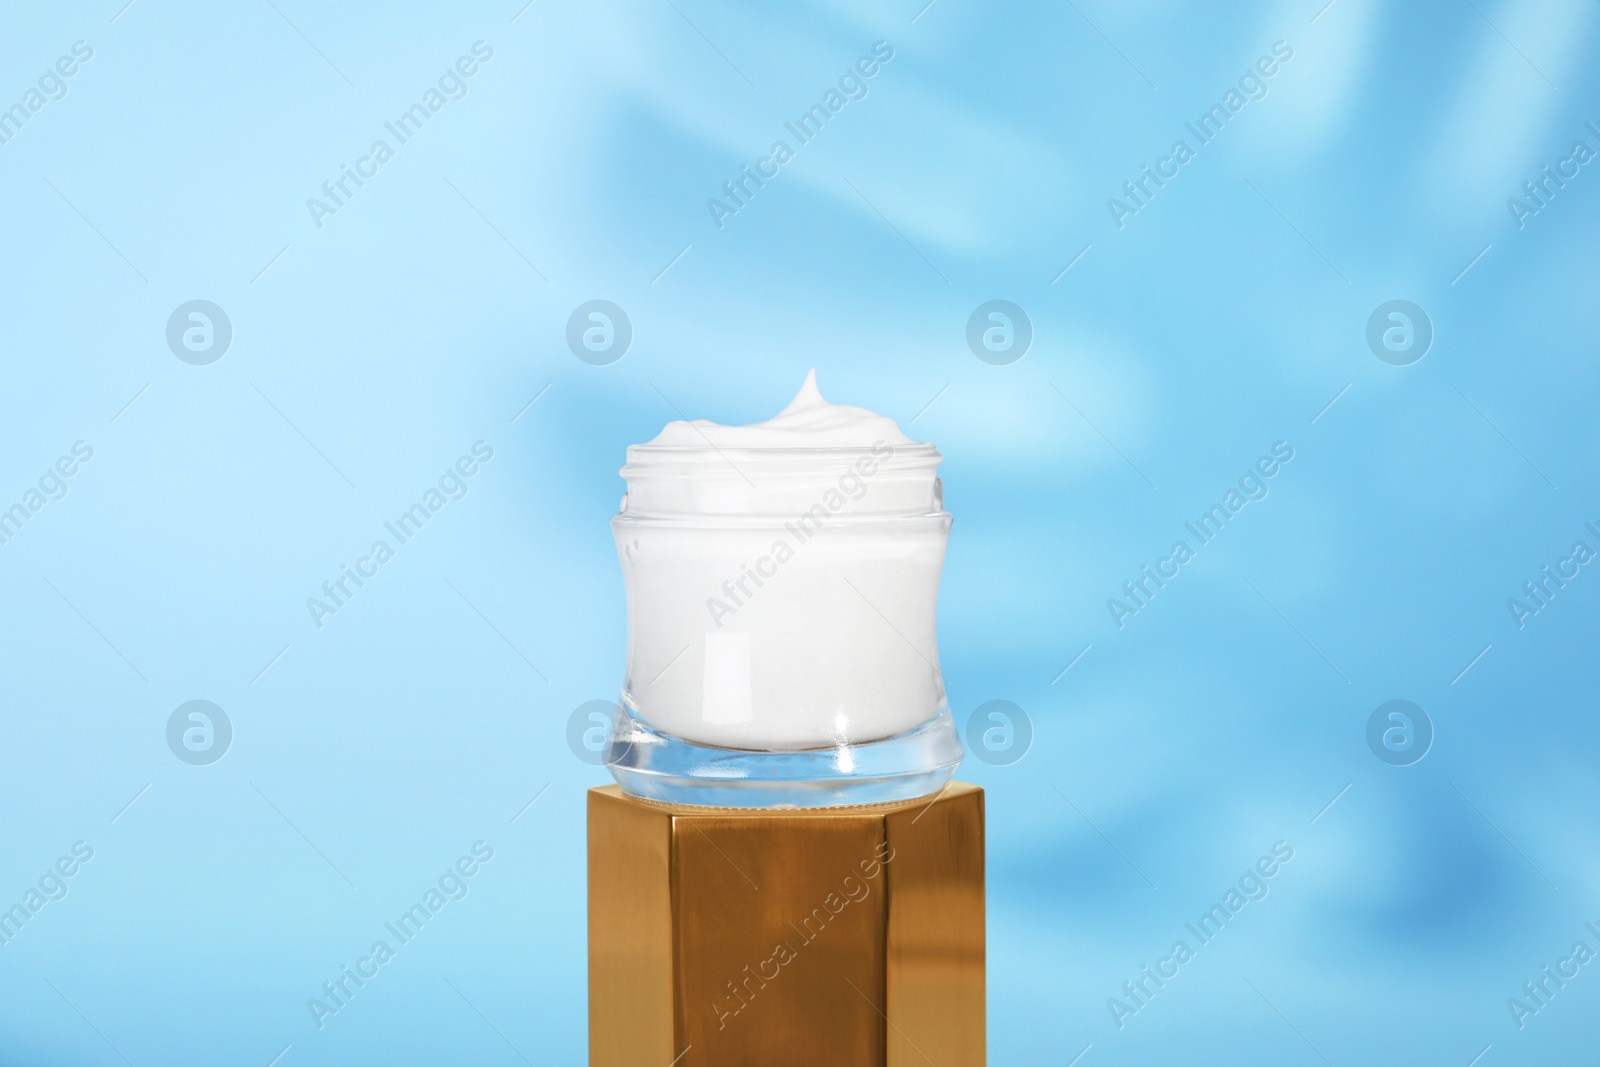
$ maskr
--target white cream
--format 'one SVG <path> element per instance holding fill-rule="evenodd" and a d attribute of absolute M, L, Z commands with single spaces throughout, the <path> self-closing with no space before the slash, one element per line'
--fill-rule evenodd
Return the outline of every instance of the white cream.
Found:
<path fill-rule="evenodd" d="M 893 420 L 860 407 L 831 404 L 821 396 L 813 367 L 793 400 L 773 419 L 745 426 L 728 426 L 701 419 L 671 422 L 645 447 L 702 448 L 776 448 L 869 447 L 875 443 L 912 444 Z"/>
<path fill-rule="evenodd" d="M 613 525 L 629 597 L 629 651 L 624 696 L 634 713 L 659 730 L 693 741 L 730 748 L 781 751 L 879 740 L 909 731 L 935 717 L 945 702 L 934 628 L 938 584 L 950 522 L 935 474 L 940 457 L 933 445 L 912 442 L 891 419 L 861 408 L 827 403 L 817 389 L 814 370 L 790 405 L 772 420 L 748 426 L 726 426 L 702 420 L 672 422 L 651 442 L 628 448 L 627 495 Z"/>

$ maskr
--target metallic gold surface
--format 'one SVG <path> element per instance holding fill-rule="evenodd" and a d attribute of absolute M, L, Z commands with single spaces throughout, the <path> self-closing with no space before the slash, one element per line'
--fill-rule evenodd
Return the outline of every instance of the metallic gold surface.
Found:
<path fill-rule="evenodd" d="M 611 786 L 590 790 L 588 808 L 590 1065 L 596 1067 L 981 1067 L 985 1061 L 983 793 L 974 786 L 954 782 L 936 797 L 898 804 L 783 811 L 675 806 L 637 800 Z"/>

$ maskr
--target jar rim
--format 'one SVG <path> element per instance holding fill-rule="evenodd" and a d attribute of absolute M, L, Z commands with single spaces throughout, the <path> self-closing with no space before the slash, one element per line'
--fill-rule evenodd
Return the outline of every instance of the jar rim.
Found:
<path fill-rule="evenodd" d="M 925 442 L 914 442 L 895 444 L 879 441 L 869 445 L 760 446 L 720 447 L 708 444 L 695 446 L 638 444 L 627 446 L 627 453 L 630 459 L 636 454 L 646 458 L 656 456 L 667 457 L 705 455 L 713 457 L 726 454 L 762 456 L 809 455 L 882 455 L 876 449 L 881 445 L 889 445 L 890 456 L 908 453 L 916 457 L 938 455 L 936 444 Z"/>
<path fill-rule="evenodd" d="M 626 461 L 618 473 L 625 479 L 669 472 L 676 475 L 701 472 L 723 474 L 741 470 L 743 465 L 768 473 L 788 474 L 814 472 L 820 474 L 867 459 L 874 459 L 883 467 L 905 473 L 935 469 L 944 459 L 934 444 L 917 442 L 890 446 L 887 452 L 881 448 L 885 441 L 869 446 L 765 446 L 730 448 L 689 446 L 632 445 L 627 448 Z"/>

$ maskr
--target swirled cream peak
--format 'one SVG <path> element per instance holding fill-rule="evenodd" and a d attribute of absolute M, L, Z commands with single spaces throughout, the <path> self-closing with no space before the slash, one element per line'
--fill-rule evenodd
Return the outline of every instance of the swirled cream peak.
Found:
<path fill-rule="evenodd" d="M 702 419 L 671 421 L 646 447 L 719 448 L 733 449 L 786 447 L 790 448 L 869 447 L 879 442 L 894 445 L 911 444 L 894 420 L 860 407 L 832 404 L 823 398 L 816 383 L 816 371 L 811 369 L 795 398 L 775 417 L 763 422 L 741 426 L 728 426 Z"/>

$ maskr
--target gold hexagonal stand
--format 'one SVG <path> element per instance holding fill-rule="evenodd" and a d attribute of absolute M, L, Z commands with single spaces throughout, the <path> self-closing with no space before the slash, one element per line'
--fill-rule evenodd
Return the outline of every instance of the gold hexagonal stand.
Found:
<path fill-rule="evenodd" d="M 983 1067 L 985 1056 L 984 815 L 982 789 L 955 782 L 935 797 L 896 804 L 797 810 L 743 809 L 677 806 L 635 799 L 614 786 L 590 790 L 588 805 L 590 1067 L 958 1067 Z"/>

